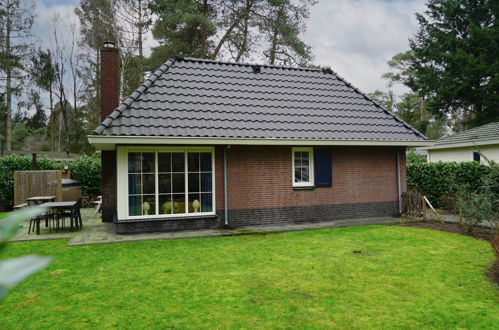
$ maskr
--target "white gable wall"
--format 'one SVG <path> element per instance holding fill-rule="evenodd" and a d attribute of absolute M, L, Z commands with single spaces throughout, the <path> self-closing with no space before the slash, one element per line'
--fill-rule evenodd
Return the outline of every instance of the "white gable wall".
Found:
<path fill-rule="evenodd" d="M 428 162 L 436 162 L 440 161 L 451 162 L 456 161 L 454 162 L 473 161 L 473 152 L 477 151 L 477 149 L 490 160 L 494 160 L 495 162 L 499 162 L 499 145 L 491 145 L 485 146 L 481 145 L 483 146 L 478 146 L 457 148 L 437 149 L 433 149 L 427 150 L 428 152 L 427 156 Z M 482 163 L 487 162 L 482 157 L 481 161 Z"/>

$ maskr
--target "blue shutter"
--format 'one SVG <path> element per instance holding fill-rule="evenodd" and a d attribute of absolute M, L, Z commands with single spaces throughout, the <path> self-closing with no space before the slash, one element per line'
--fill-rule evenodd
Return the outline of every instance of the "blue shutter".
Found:
<path fill-rule="evenodd" d="M 332 186 L 332 161 L 331 152 L 327 150 L 317 150 L 317 148 L 314 152 L 315 186 L 318 187 L 328 187 Z"/>

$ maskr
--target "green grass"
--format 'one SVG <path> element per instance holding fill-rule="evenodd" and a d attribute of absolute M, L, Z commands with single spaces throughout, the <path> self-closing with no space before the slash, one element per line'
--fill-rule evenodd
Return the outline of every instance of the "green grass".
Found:
<path fill-rule="evenodd" d="M 35 253 L 54 256 L 54 262 L 50 266 L 13 289 L 9 296 L 0 304 L 0 322 L 2 329 L 43 328 L 283 328 L 461 328 L 492 329 L 499 325 L 499 289 L 489 282 L 485 274 L 494 257 L 488 242 L 443 232 L 406 227 L 367 226 L 263 235 L 182 240 L 156 241 L 75 247 L 65 247 L 66 240 L 12 243 L 6 249 L 3 258 L 24 254 Z"/>
<path fill-rule="evenodd" d="M 13 213 L 11 212 L 0 212 L 0 219 L 6 218 L 10 213 Z"/>

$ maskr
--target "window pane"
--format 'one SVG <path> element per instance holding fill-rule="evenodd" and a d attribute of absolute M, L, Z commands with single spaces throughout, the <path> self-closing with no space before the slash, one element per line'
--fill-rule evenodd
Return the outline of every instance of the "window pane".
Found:
<path fill-rule="evenodd" d="M 141 175 L 139 174 L 129 174 L 128 179 L 129 177 L 129 183 L 128 181 L 129 187 L 129 194 L 141 194 L 141 184 L 142 186 Z"/>
<path fill-rule="evenodd" d="M 159 174 L 158 177 L 159 193 L 171 193 L 171 183 L 172 185 L 171 178 L 171 174 Z"/>
<path fill-rule="evenodd" d="M 201 176 L 201 192 L 212 192 L 212 173 L 202 173 Z"/>
<path fill-rule="evenodd" d="M 155 172 L 155 153 L 148 152 L 146 153 L 142 153 L 142 172 L 144 173 L 148 173 Z"/>
<path fill-rule="evenodd" d="M 200 153 L 200 157 L 201 171 L 206 172 L 211 172 L 212 170 L 212 153 Z"/>
<path fill-rule="evenodd" d="M 145 195 L 143 196 L 142 211 L 142 215 L 154 215 L 156 214 L 155 207 L 155 196 L 153 195 Z"/>
<path fill-rule="evenodd" d="M 301 173 L 301 178 L 302 182 L 309 182 L 309 173 L 308 168 L 302 168 Z"/>
<path fill-rule="evenodd" d="M 301 171 L 299 167 L 295 167 L 294 175 L 295 181 L 296 182 L 302 182 L 301 175 Z"/>
<path fill-rule="evenodd" d="M 176 214 L 181 213 L 186 213 L 185 210 L 185 195 L 183 194 L 174 194 L 172 195 L 173 199 L 173 208 L 172 213 Z"/>
<path fill-rule="evenodd" d="M 210 193 L 205 193 L 201 194 L 201 212 L 212 212 L 213 204 L 212 198 L 212 194 Z"/>
<path fill-rule="evenodd" d="M 184 166 L 185 168 L 184 159 L 184 153 L 180 153 L 176 152 L 178 153 L 172 153 L 172 171 L 175 172 L 185 172 Z"/>
<path fill-rule="evenodd" d="M 132 153 L 132 152 L 128 154 L 128 169 L 129 173 L 140 173 L 141 171 L 141 153 Z"/>
<path fill-rule="evenodd" d="M 197 194 L 189 194 L 188 197 L 188 201 L 189 207 L 188 209 L 189 213 L 199 213 L 201 210 L 201 206 L 200 195 L 199 193 Z"/>
<path fill-rule="evenodd" d="M 189 152 L 188 155 L 188 171 L 192 172 L 199 171 L 199 153 L 193 153 Z"/>
<path fill-rule="evenodd" d="M 155 194 L 155 175 L 153 174 L 144 174 L 142 178 L 143 182 L 142 191 L 143 194 Z"/>
<path fill-rule="evenodd" d="M 200 190 L 200 184 L 199 173 L 189 173 L 188 178 L 189 182 L 188 182 L 189 192 L 199 192 Z"/>
<path fill-rule="evenodd" d="M 171 153 L 158 153 L 158 172 L 171 172 Z"/>
<path fill-rule="evenodd" d="M 129 215 L 132 216 L 142 215 L 142 197 L 140 196 L 130 196 L 129 199 Z"/>
<path fill-rule="evenodd" d="M 160 195 L 159 198 L 159 204 L 160 202 L 159 209 L 159 214 L 170 214 L 174 211 L 173 210 L 172 196 L 169 194 L 165 195 Z"/>
<path fill-rule="evenodd" d="M 175 193 L 181 193 L 185 192 L 185 177 L 184 173 L 176 173 L 172 174 L 172 192 Z"/>

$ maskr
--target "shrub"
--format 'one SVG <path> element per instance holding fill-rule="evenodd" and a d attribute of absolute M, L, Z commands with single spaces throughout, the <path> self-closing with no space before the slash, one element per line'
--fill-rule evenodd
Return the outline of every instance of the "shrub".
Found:
<path fill-rule="evenodd" d="M 407 163 L 407 186 L 419 188 L 423 194 L 427 196 L 431 203 L 436 207 L 442 207 L 444 204 L 442 197 L 455 195 L 459 192 L 461 187 L 467 187 L 467 191 L 476 192 L 480 189 L 482 182 L 482 178 L 491 173 L 493 167 L 476 162 L 464 162 L 460 163 L 452 162 L 423 163 L 419 162 Z M 493 175 L 497 183 L 499 180 L 499 176 L 495 170 Z M 499 187 L 495 187 L 491 190 L 496 194 L 499 194 Z"/>
<path fill-rule="evenodd" d="M 71 173 L 71 177 L 76 180 L 80 182 L 82 186 L 82 190 L 83 194 L 88 196 L 93 195 L 99 195 L 101 192 L 101 163 L 99 154 L 93 154 L 92 156 L 88 156 L 84 155 L 77 158 L 69 164 L 69 169 Z"/>
<path fill-rule="evenodd" d="M 497 191 L 499 183 L 497 179 L 499 175 L 499 166 L 493 164 L 489 173 L 481 178 L 479 187 L 476 191 L 470 190 L 469 186 L 463 185 L 460 189 L 456 203 L 457 209 L 461 217 L 462 222 L 467 228 L 470 233 L 482 223 L 488 223 L 498 229 L 499 215 L 499 203 Z"/>
<path fill-rule="evenodd" d="M 100 155 L 95 154 L 91 156 L 81 156 L 77 158 L 72 162 L 68 163 L 62 163 L 43 157 L 37 158 L 37 169 L 42 170 L 61 170 L 68 164 L 72 178 L 79 181 L 82 185 L 82 191 L 84 195 L 98 195 L 101 191 L 101 170 Z M 0 158 L 0 209 L 9 210 L 13 207 L 14 191 L 14 172 L 31 170 L 31 164 L 32 160 L 31 156 L 24 156 L 12 155 Z"/>
<path fill-rule="evenodd" d="M 407 154 L 406 159 L 407 164 L 418 163 L 425 163 L 427 162 L 427 158 L 426 155 L 420 154 L 413 150 L 409 150 Z"/>
<path fill-rule="evenodd" d="M 24 171 L 31 170 L 32 159 L 31 156 L 26 156 L 10 155 L 12 156 L 0 157 L 0 209 L 11 209 L 13 205 L 14 191 L 14 171 Z M 37 167 L 41 170 L 55 170 L 62 169 L 63 165 L 47 158 L 41 157 L 37 159 Z"/>

